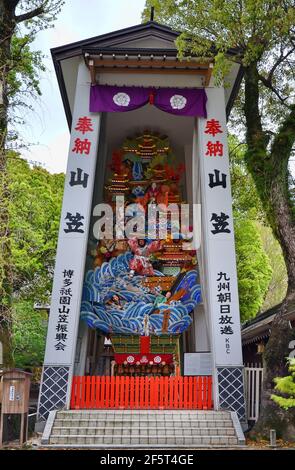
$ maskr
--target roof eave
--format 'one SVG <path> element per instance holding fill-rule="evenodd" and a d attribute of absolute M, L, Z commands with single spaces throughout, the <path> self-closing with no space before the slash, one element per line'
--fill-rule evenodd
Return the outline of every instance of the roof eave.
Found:
<path fill-rule="evenodd" d="M 158 23 L 154 21 L 150 21 L 145 23 L 126 28 L 72 43 L 51 49 L 51 53 L 55 69 L 59 87 L 69 129 L 71 129 L 72 119 L 72 115 L 61 66 L 61 61 L 81 55 L 86 52 L 97 49 L 103 50 L 104 48 L 110 52 L 112 50 L 123 53 L 128 50 L 131 54 L 134 48 L 117 48 L 114 46 L 109 48 L 105 46 L 100 47 L 90 47 L 95 43 L 99 41 L 103 42 L 109 40 L 118 39 L 129 34 L 143 32 L 147 30 L 165 34 L 167 39 L 167 33 L 175 40 L 180 34 L 180 32 L 174 31 L 169 27 Z M 241 66 L 240 67 L 229 98 L 226 109 L 226 115 L 228 119 L 240 87 L 244 72 Z M 159 48 L 136 50 L 140 53 L 156 54 L 159 53 Z M 161 53 L 171 56 L 177 54 L 177 48 L 173 49 L 161 50 Z M 233 55 L 238 52 L 234 50 L 230 50 L 228 54 Z"/>

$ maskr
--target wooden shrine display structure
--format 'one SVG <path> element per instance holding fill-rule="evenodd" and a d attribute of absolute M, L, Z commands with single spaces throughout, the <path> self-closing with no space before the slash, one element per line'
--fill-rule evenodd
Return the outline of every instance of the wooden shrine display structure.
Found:
<path fill-rule="evenodd" d="M 3 389 L 0 428 L 0 447 L 3 443 L 4 424 L 9 415 L 21 415 L 21 421 L 19 442 L 21 446 L 28 440 L 28 417 L 29 403 L 30 381 L 31 374 L 20 370 L 15 369 L 7 371 L 3 372 L 2 381 Z"/>
<path fill-rule="evenodd" d="M 151 22 L 55 48 L 52 53 L 62 98 L 71 134 L 60 224 L 43 371 L 39 397 L 37 422 L 44 426 L 51 410 L 106 408 L 226 409 L 236 412 L 241 422 L 245 420 L 245 405 L 238 291 L 226 121 L 241 82 L 242 71 L 237 63 L 233 65 L 225 80 L 230 86 L 216 85 L 212 76 L 213 60 L 209 58 L 201 63 L 199 57 L 179 58 L 175 43 L 179 33 L 166 26 Z M 160 206 L 155 222 L 141 224 L 136 241 L 125 231 L 134 214 L 133 203 L 140 205 L 147 219 L 150 205 Z M 210 356 L 211 366 L 207 376 L 197 363 L 190 376 L 181 376 L 184 354 L 205 352 Z M 171 235 L 184 204 L 189 208 L 189 216 L 178 238 Z M 150 235 L 148 227 L 162 228 L 161 214 L 167 215 L 165 237 Z M 111 228 L 106 237 L 100 237 L 103 215 L 102 206 L 108 206 L 105 224 L 111 219 Z M 103 351 L 106 338 L 109 342 L 107 369 Z M 123 235 L 117 231 L 118 221 L 123 224 Z"/>

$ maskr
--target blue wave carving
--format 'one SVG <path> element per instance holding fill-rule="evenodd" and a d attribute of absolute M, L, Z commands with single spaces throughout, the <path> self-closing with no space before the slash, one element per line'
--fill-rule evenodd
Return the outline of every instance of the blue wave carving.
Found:
<path fill-rule="evenodd" d="M 164 334 L 179 334 L 186 330 L 192 322 L 190 314 L 201 300 L 201 291 L 197 270 L 192 270 L 186 273 L 175 288 L 173 294 L 183 288 L 187 291 L 180 301 L 173 301 L 169 304 L 162 304 L 155 307 L 156 295 L 150 293 L 143 283 L 144 277 L 138 275 L 130 277 L 129 263 L 133 256 L 129 251 L 104 263 L 99 267 L 86 273 L 83 291 L 81 309 L 81 317 L 90 327 L 99 329 L 106 334 L 116 334 L 139 335 L 143 334 L 143 321 L 147 314 L 149 319 L 149 330 L 151 335 L 161 335 L 164 317 L 164 313 L 169 310 L 168 330 Z M 120 305 L 116 305 L 112 300 L 115 294 L 120 298 Z M 155 271 L 155 275 L 164 276 L 161 272 Z"/>

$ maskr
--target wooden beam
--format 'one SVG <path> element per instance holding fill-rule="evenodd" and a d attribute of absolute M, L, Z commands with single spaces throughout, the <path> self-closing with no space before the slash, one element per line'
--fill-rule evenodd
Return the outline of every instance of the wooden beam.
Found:
<path fill-rule="evenodd" d="M 165 59 L 161 60 L 152 59 L 154 60 L 138 59 L 128 59 L 93 59 L 95 67 L 100 67 L 107 66 L 105 67 L 113 66 L 111 67 L 122 66 L 138 66 L 153 67 L 164 67 L 186 68 L 191 68 L 198 69 L 203 68 L 204 71 L 208 70 L 210 64 L 206 63 L 201 64 L 197 62 L 193 61 L 182 61 Z"/>
<path fill-rule="evenodd" d="M 170 69 L 160 68 L 156 69 L 156 68 L 151 69 L 147 68 L 128 68 L 120 67 L 116 68 L 108 67 L 104 67 L 98 68 L 97 66 L 96 70 L 100 73 L 127 73 L 125 74 L 131 73 L 144 74 L 142 73 L 149 74 L 176 74 L 199 75 L 203 76 L 207 74 L 207 70 L 194 69 Z"/>
<path fill-rule="evenodd" d="M 213 70 L 213 65 L 214 67 L 213 63 L 210 63 L 209 66 L 206 76 L 205 81 L 205 87 L 208 87 L 210 83 L 211 78 Z"/>
<path fill-rule="evenodd" d="M 95 69 L 94 62 L 92 59 L 88 61 L 90 73 L 91 79 L 91 84 L 94 85 L 96 84 L 96 74 Z"/>

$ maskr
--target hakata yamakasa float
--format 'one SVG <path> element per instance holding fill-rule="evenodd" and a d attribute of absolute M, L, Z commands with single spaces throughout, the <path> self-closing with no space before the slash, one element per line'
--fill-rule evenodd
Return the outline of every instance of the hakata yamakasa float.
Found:
<path fill-rule="evenodd" d="M 241 70 L 234 64 L 223 87 L 216 87 L 211 75 L 213 64 L 193 58 L 178 60 L 175 43 L 178 33 L 151 20 L 150 22 L 53 49 L 52 53 L 62 98 L 71 133 L 46 347 L 38 411 L 39 423 L 44 423 L 51 410 L 91 408 L 148 408 L 151 398 L 153 408 L 171 408 L 169 389 L 173 390 L 173 408 L 230 410 L 236 413 L 242 423 L 245 418 L 241 341 L 226 122 L 241 80 Z"/>

